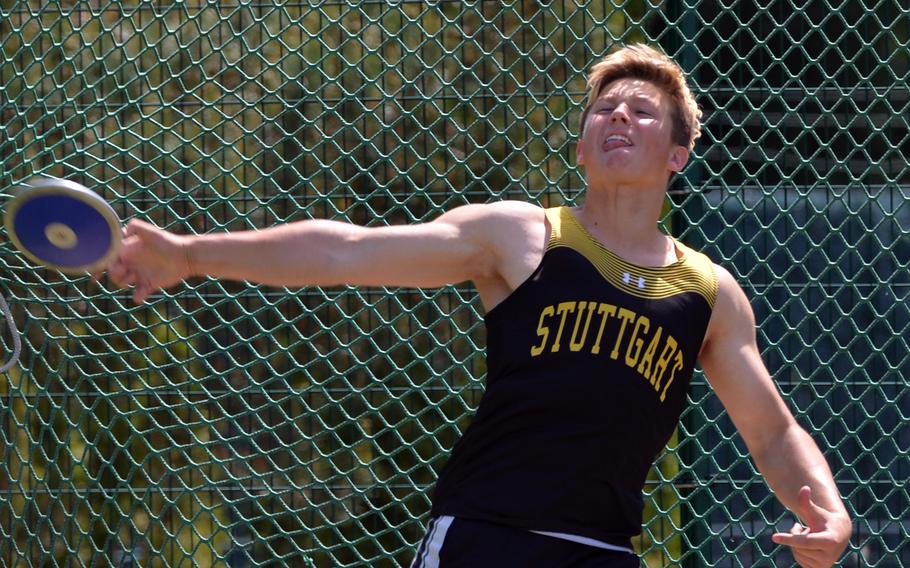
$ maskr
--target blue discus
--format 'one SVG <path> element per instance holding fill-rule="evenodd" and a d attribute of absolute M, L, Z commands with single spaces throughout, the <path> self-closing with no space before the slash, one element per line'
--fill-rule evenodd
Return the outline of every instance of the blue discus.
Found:
<path fill-rule="evenodd" d="M 121 228 L 119 218 L 109 204 L 97 194 L 78 183 L 54 178 L 41 178 L 22 185 L 17 189 L 15 197 L 7 203 L 4 213 L 4 222 L 9 236 L 15 246 L 30 260 L 65 273 L 75 274 L 89 272 L 105 268 L 117 254 L 121 240 Z"/>

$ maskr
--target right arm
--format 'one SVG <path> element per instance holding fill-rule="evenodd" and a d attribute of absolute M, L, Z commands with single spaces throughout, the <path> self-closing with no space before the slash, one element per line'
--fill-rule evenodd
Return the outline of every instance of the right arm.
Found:
<path fill-rule="evenodd" d="M 522 218 L 528 218 L 528 208 L 540 209 L 526 203 L 502 202 L 458 207 L 427 223 L 369 228 L 336 221 L 322 220 L 301 221 L 259 230 L 193 236 L 172 234 L 141 221 L 133 220 L 126 226 L 122 251 L 108 271 L 117 284 L 135 286 L 134 298 L 140 302 L 157 289 L 170 286 L 192 276 L 210 276 L 221 279 L 244 280 L 269 285 L 294 287 L 341 285 L 436 287 L 466 281 L 487 281 L 501 277 L 502 262 L 510 260 L 510 243 L 524 242 Z"/>

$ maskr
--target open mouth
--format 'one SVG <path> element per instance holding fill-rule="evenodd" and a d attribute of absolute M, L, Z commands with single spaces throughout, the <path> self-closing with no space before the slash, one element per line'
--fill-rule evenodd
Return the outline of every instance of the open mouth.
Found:
<path fill-rule="evenodd" d="M 632 146 L 631 140 L 627 137 L 619 134 L 609 135 L 603 146 L 604 151 L 608 151 L 620 148 Z"/>

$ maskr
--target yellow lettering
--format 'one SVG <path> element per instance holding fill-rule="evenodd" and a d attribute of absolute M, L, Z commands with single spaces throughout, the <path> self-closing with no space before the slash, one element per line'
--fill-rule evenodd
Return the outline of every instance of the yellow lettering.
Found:
<path fill-rule="evenodd" d="M 677 349 L 677 342 L 671 335 L 667 335 L 666 343 L 659 358 L 655 365 L 651 381 L 655 388 L 655 391 L 659 389 L 661 384 L 663 375 L 666 370 L 669 363 Z"/>
<path fill-rule="evenodd" d="M 683 357 L 681 351 L 677 351 L 676 353 L 674 366 L 673 366 L 670 377 L 665 386 L 662 392 L 660 397 L 660 401 L 663 402 L 666 394 L 672 383 L 675 377 L 676 372 L 683 369 Z"/>
<path fill-rule="evenodd" d="M 537 335 L 542 338 L 539 346 L 531 348 L 531 356 L 539 356 L 544 350 L 549 334 L 549 328 L 544 323 L 545 319 L 554 315 L 555 311 L 553 306 L 546 306 L 541 313 L 537 329 Z"/>
<path fill-rule="evenodd" d="M 659 326 L 656 331 L 638 366 L 637 371 L 647 379 L 651 379 L 651 383 L 653 384 L 653 379 L 650 374 L 654 356 L 655 356 L 660 339 L 662 335 L 662 327 Z"/>
<path fill-rule="evenodd" d="M 625 361 L 629 367 L 634 368 L 638 361 L 642 348 L 644 344 L 644 340 L 638 338 L 639 333 L 643 330 L 644 334 L 648 332 L 650 327 L 650 320 L 645 316 L 639 316 L 633 329 L 626 352 Z M 634 347 L 634 356 L 633 352 Z"/>
<path fill-rule="evenodd" d="M 558 304 L 557 314 L 562 316 L 560 322 L 558 330 L 552 347 L 551 352 L 555 352 L 559 351 L 560 345 L 560 341 L 564 328 L 566 320 L 568 314 L 574 312 L 577 302 L 574 301 L 570 302 L 562 302 Z"/>
<path fill-rule="evenodd" d="M 596 302 L 587 302 L 583 301 L 579 303 L 577 315 L 570 343 L 570 350 L 574 352 L 580 351 L 585 344 L 593 313 L 596 306 Z M 588 311 L 584 326 L 580 340 L 576 340 L 579 329 L 579 325 L 587 303 Z"/>
<path fill-rule="evenodd" d="M 618 359 L 620 345 L 622 341 L 627 324 L 632 322 L 635 318 L 636 314 L 630 310 L 623 308 L 619 308 L 618 317 L 622 320 L 613 351 L 609 354 L 613 360 Z"/>
<path fill-rule="evenodd" d="M 606 322 L 612 314 L 614 317 L 616 313 L 616 306 L 611 304 L 599 303 L 597 311 L 598 315 L 603 315 L 597 336 L 592 349 L 592 354 L 599 354 L 601 341 L 605 327 Z"/>

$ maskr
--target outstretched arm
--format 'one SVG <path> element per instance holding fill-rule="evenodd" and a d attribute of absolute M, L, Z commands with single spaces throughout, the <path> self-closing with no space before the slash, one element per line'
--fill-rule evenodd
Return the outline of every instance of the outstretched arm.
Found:
<path fill-rule="evenodd" d="M 369 228 L 330 220 L 307 220 L 260 230 L 201 235 L 179 235 L 167 232 L 142 221 L 132 221 L 126 226 L 123 245 L 119 257 L 109 268 L 109 274 L 117 284 L 135 286 L 134 299 L 139 302 L 159 288 L 166 288 L 192 276 L 210 276 L 222 279 L 245 280 L 270 285 L 295 287 L 313 285 L 327 286 L 344 284 L 357 285 L 435 287 L 471 280 L 487 280 L 495 278 L 510 242 L 520 242 L 522 226 L 514 220 L 532 206 L 526 203 L 502 202 L 488 205 L 477 204 L 458 207 L 427 223 Z"/>
<path fill-rule="evenodd" d="M 839 495 L 827 462 L 811 437 L 797 423 L 779 394 L 761 359 L 756 343 L 754 314 L 744 293 L 729 273 L 718 268 L 720 283 L 718 297 L 700 356 L 700 362 L 711 384 L 747 445 L 756 465 L 779 500 L 801 518 L 802 526 L 796 525 L 790 533 L 777 533 L 772 536 L 774 542 L 790 546 L 797 561 L 805 568 L 828 568 L 838 560 L 846 548 L 851 532 L 851 522 Z"/>

